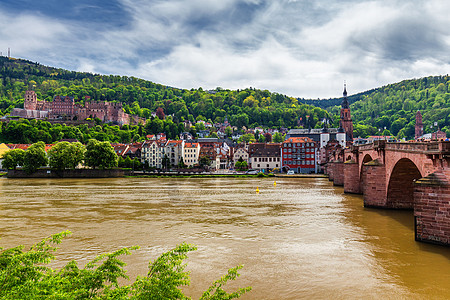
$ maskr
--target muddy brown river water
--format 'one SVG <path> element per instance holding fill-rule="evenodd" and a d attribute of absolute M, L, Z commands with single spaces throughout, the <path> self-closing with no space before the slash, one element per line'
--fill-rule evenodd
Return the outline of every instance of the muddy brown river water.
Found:
<path fill-rule="evenodd" d="M 230 289 L 249 285 L 254 288 L 243 299 L 450 299 L 450 248 L 414 242 L 413 212 L 370 209 L 363 208 L 362 196 L 343 194 L 343 188 L 335 187 L 326 179 L 277 178 L 276 188 L 273 179 L 258 178 L 101 179 L 21 180 L 0 178 L 0 247 L 11 247 L 21 244 L 30 245 L 53 233 L 69 229 L 73 234 L 64 240 L 58 253 L 56 268 L 74 258 L 82 264 L 101 253 L 113 251 L 123 246 L 140 245 L 140 249 L 124 259 L 128 264 L 127 269 L 131 278 L 146 274 L 149 261 L 180 243 L 185 242 L 196 244 L 199 250 L 190 253 L 187 263 L 192 277 L 191 286 L 183 288 L 187 295 L 198 298 L 211 282 L 226 273 L 226 269 L 244 263 L 240 278 L 230 285 Z M 258 186 L 260 193 L 254 193 Z"/>

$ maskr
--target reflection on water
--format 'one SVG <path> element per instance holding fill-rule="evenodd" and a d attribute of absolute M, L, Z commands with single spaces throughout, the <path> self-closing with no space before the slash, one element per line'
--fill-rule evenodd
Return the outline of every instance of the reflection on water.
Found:
<path fill-rule="evenodd" d="M 229 287 L 252 286 L 254 290 L 243 299 L 356 298 L 447 298 L 450 294 L 450 248 L 414 242 L 412 212 L 364 209 L 361 196 L 344 195 L 342 188 L 333 187 L 326 179 L 278 179 L 275 188 L 272 179 L 225 178 L 205 179 L 141 179 L 14 180 L 2 178 L 0 182 L 0 245 L 7 247 L 23 244 L 29 245 L 52 233 L 69 229 L 74 234 L 65 240 L 59 252 L 59 260 L 77 259 L 84 262 L 102 252 L 115 250 L 123 246 L 140 245 L 140 249 L 126 259 L 130 276 L 147 273 L 148 261 L 184 241 L 198 245 L 199 250 L 190 254 L 187 267 L 192 273 L 192 285 L 185 288 L 187 294 L 197 299 L 213 280 L 226 273 L 227 269 L 239 264 L 246 265 L 241 271 L 242 276 Z M 260 194 L 254 193 L 258 185 Z"/>

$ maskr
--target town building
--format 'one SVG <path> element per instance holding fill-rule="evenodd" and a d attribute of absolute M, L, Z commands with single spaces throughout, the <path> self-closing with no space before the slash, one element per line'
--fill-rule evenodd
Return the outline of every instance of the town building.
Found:
<path fill-rule="evenodd" d="M 446 133 L 440 130 L 437 130 L 437 131 L 431 134 L 431 139 L 434 140 L 445 140 L 446 138 Z"/>
<path fill-rule="evenodd" d="M 353 126 L 349 102 L 347 96 L 346 84 L 344 84 L 343 99 L 341 105 L 339 128 L 328 128 L 325 121 L 323 129 L 291 129 L 286 135 L 286 140 L 293 138 L 301 138 L 299 137 L 309 138 L 314 142 L 317 148 L 315 157 L 317 166 L 316 171 L 322 171 L 320 166 L 328 162 L 327 153 L 330 153 L 330 149 L 336 149 L 336 141 L 342 149 L 349 146 L 354 141 L 353 132 Z"/>
<path fill-rule="evenodd" d="M 166 143 L 165 148 L 165 155 L 169 160 L 169 167 L 172 166 L 177 166 L 181 160 L 183 156 L 185 141 L 181 140 L 170 140 Z"/>
<path fill-rule="evenodd" d="M 237 162 L 241 159 L 246 162 L 247 162 L 247 165 L 251 165 L 250 164 L 248 149 L 248 145 L 244 143 L 245 144 L 238 145 L 235 149 L 233 155 L 233 165 L 236 165 L 236 161 Z"/>
<path fill-rule="evenodd" d="M 284 169 L 288 170 L 292 170 L 296 173 L 317 173 L 317 162 L 316 158 L 318 149 L 316 142 L 310 138 L 306 137 L 292 137 L 285 140 L 282 144 L 282 165 Z"/>
<path fill-rule="evenodd" d="M 206 156 L 210 161 L 210 169 L 215 171 L 220 169 L 220 157 L 218 156 L 220 147 L 221 147 L 221 144 L 217 138 L 199 138 L 198 142 L 200 146 L 199 161 L 201 157 Z"/>
<path fill-rule="evenodd" d="M 150 168 L 161 169 L 163 168 L 163 158 L 165 154 L 165 147 L 166 141 L 165 136 L 158 139 L 151 139 L 143 146 L 142 151 L 141 158 L 141 162 L 145 164 L 146 163 Z"/>
<path fill-rule="evenodd" d="M 262 172 L 267 172 L 276 169 L 281 169 L 282 165 L 281 158 L 281 143 L 253 143 L 248 146 L 249 162 L 249 168 L 261 171 Z"/>
<path fill-rule="evenodd" d="M 6 144 L 2 143 L 0 145 L 0 169 L 3 169 L 2 163 L 4 159 L 2 158 L 4 153 L 10 150 L 11 150 Z"/>
<path fill-rule="evenodd" d="M 198 165 L 199 161 L 200 149 L 200 144 L 195 142 L 186 142 L 184 145 L 183 156 L 183 160 L 184 164 L 190 167 Z"/>

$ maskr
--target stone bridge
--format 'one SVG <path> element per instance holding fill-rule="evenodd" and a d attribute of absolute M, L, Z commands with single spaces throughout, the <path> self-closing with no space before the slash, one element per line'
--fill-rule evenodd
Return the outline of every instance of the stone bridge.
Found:
<path fill-rule="evenodd" d="M 420 241 L 446 245 L 450 245 L 450 142 L 404 143 L 388 143 L 384 141 L 375 141 L 374 143 L 347 148 L 334 160 L 328 163 L 326 167 L 326 172 L 335 185 L 344 186 L 344 193 L 364 194 L 364 207 L 396 209 L 414 209 L 415 227 L 415 239 Z"/>

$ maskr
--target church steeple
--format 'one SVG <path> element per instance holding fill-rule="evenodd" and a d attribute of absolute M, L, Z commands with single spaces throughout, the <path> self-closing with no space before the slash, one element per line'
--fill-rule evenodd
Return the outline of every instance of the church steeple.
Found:
<path fill-rule="evenodd" d="M 347 136 L 347 141 L 352 141 L 353 139 L 353 127 L 350 110 L 349 103 L 347 97 L 346 83 L 344 81 L 343 101 L 342 99 L 341 109 L 340 122 L 339 127 L 340 130 L 345 132 Z"/>
<path fill-rule="evenodd" d="M 344 81 L 344 83 L 343 100 L 341 104 L 341 107 L 347 109 L 349 109 L 349 103 L 347 97 L 346 83 Z"/>

